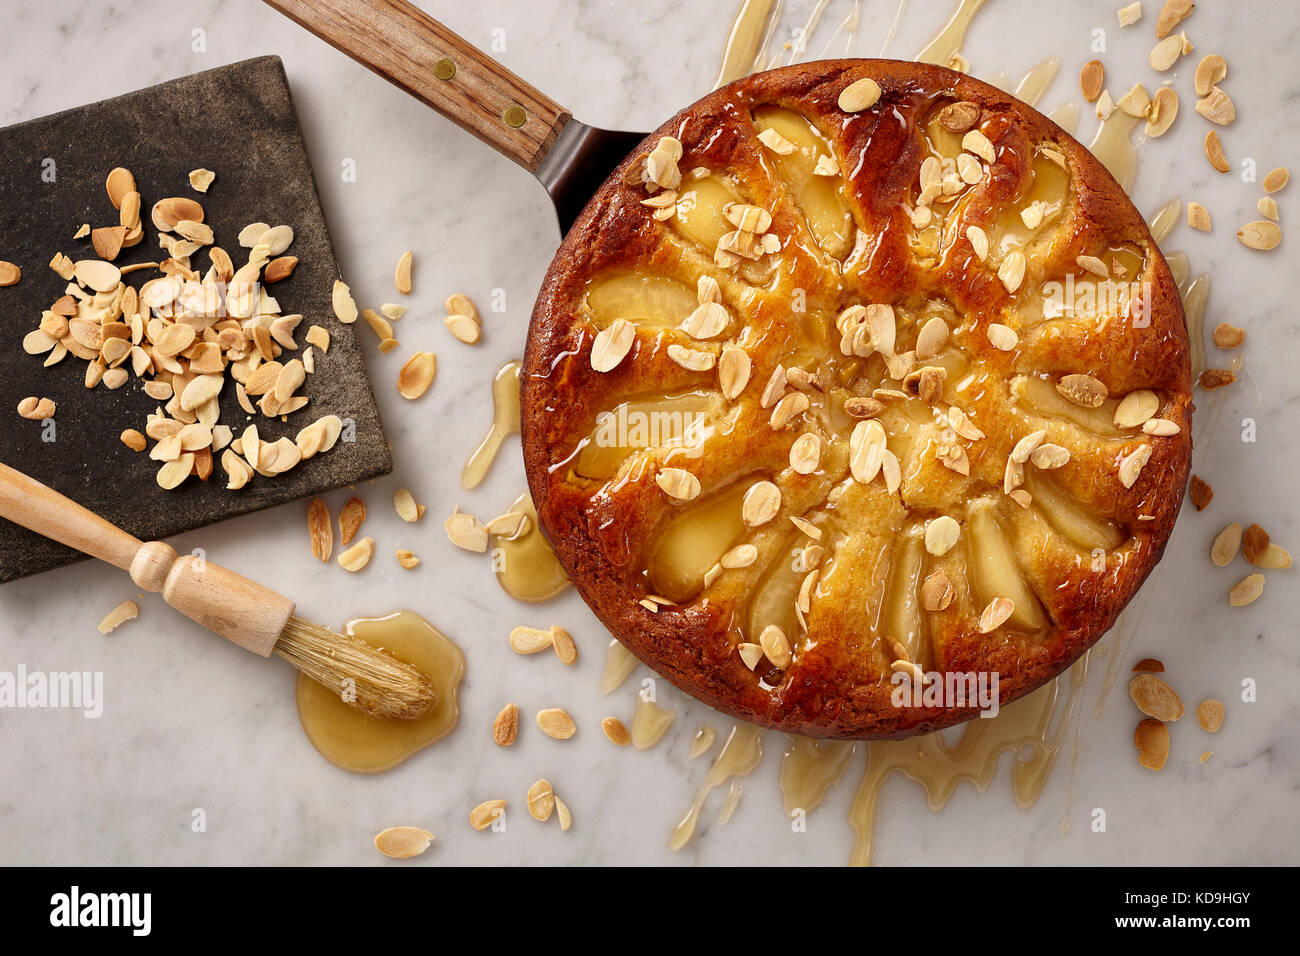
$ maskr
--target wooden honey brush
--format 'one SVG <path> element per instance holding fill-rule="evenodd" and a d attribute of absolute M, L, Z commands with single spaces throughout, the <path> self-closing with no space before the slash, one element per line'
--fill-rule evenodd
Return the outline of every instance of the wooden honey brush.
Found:
<path fill-rule="evenodd" d="M 426 715 L 434 704 L 434 688 L 427 674 L 352 636 L 339 634 L 293 614 L 295 603 L 261 584 L 193 555 L 180 556 L 168 543 L 141 541 L 41 483 L 0 462 L 0 516 L 128 572 L 140 589 L 160 593 L 169 605 L 206 628 L 244 648 L 265 657 L 275 653 L 313 680 L 338 693 L 347 687 L 356 693 L 341 696 L 355 708 L 380 718 L 410 719 Z"/>

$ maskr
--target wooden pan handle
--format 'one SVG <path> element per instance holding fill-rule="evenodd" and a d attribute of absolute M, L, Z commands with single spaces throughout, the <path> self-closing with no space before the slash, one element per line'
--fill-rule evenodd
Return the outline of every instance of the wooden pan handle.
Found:
<path fill-rule="evenodd" d="M 328 43 L 432 107 L 533 173 L 572 114 L 406 0 L 265 0 L 268 4 Z"/>
<path fill-rule="evenodd" d="M 294 608 L 294 603 L 270 589 L 191 554 L 180 558 L 172 547 L 162 542 L 144 543 L 32 478 L 0 463 L 0 516 L 37 533 L 128 571 L 133 581 L 145 591 L 160 592 L 168 604 L 206 628 L 255 653 L 268 657 Z"/>

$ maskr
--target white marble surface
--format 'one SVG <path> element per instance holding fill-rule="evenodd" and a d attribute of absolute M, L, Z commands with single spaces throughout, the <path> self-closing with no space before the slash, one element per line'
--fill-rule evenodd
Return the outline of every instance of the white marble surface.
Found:
<path fill-rule="evenodd" d="M 687 761 L 688 741 L 702 722 L 724 731 L 729 722 L 660 681 L 660 700 L 678 713 L 669 735 L 652 751 L 615 750 L 598 730 L 607 712 L 631 719 L 637 677 L 607 699 L 596 692 L 607 635 L 573 594 L 530 608 L 504 596 L 483 559 L 450 548 L 440 522 L 457 504 L 485 516 L 503 509 L 523 487 L 515 440 L 481 489 L 460 491 L 459 468 L 489 421 L 488 381 L 500 363 L 520 353 L 532 299 L 558 238 L 547 198 L 527 175 L 440 117 L 253 0 L 0 3 L 5 32 L 0 67 L 0 123 L 15 122 L 252 55 L 280 54 L 288 71 L 345 277 L 367 305 L 392 300 L 392 263 L 408 245 L 417 253 L 415 308 L 400 324 L 401 351 L 368 356 L 396 461 L 396 474 L 363 489 L 380 555 L 362 576 L 309 561 L 302 503 L 228 522 L 178 539 L 297 598 L 304 613 L 337 626 L 348 617 L 411 607 L 454 637 L 469 657 L 461 726 L 452 736 L 386 776 L 355 777 L 324 762 L 301 735 L 293 705 L 291 672 L 215 640 L 147 596 L 140 619 L 103 638 L 94 625 L 111 606 L 137 593 L 116 571 L 89 563 L 0 587 L 0 645 L 7 668 L 103 671 L 107 695 L 101 719 L 60 711 L 0 711 L 0 863 L 384 863 L 369 841 L 382 826 L 413 823 L 437 832 L 436 847 L 416 864 L 843 863 L 852 836 L 845 822 L 863 757 L 797 835 L 782 816 L 775 774 L 784 739 L 768 734 L 766 757 L 725 829 L 715 826 L 721 793 L 707 804 L 698 840 L 679 855 L 667 851 L 667 835 L 707 771 L 707 760 Z M 1115 633 L 1087 688 L 1077 749 L 1068 746 L 1036 807 L 1022 813 L 1010 799 L 1007 765 L 983 795 L 963 784 L 944 812 L 931 815 L 917 786 L 895 776 L 880 800 L 875 860 L 885 863 L 1300 863 L 1294 810 L 1299 769 L 1295 577 L 1273 571 L 1265 598 L 1245 610 L 1229 610 L 1224 593 L 1247 568 L 1213 569 L 1205 554 L 1214 532 L 1226 522 L 1260 520 L 1281 543 L 1300 548 L 1295 509 L 1295 235 L 1271 256 L 1248 253 L 1232 238 L 1237 224 L 1253 217 L 1260 186 L 1212 173 L 1199 149 L 1206 126 L 1192 111 L 1190 74 L 1202 51 L 1224 53 L 1239 120 L 1222 135 L 1232 160 L 1253 156 L 1261 169 L 1298 160 L 1300 7 L 1205 0 L 1184 27 L 1199 50 L 1174 73 L 1184 110 L 1170 136 L 1145 146 L 1134 199 L 1148 213 L 1175 192 L 1205 203 L 1216 220 L 1209 236 L 1179 226 L 1167 245 L 1215 275 L 1208 326 L 1227 318 L 1250 331 L 1240 384 L 1198 399 L 1195 468 L 1218 492 L 1209 512 L 1184 511 L 1166 558 L 1121 624 L 1132 640 L 1120 655 Z M 504 30 L 503 62 L 591 123 L 646 129 L 709 90 L 736 3 L 484 2 L 423 4 L 479 46 Z M 1146 64 L 1159 2 L 1147 0 L 1144 23 L 1121 33 L 1112 0 L 1064 4 L 1025 0 L 988 0 L 963 48 L 978 75 L 1019 74 L 1052 53 L 1063 65 L 1042 106 L 1074 98 L 1094 26 L 1106 29 L 1111 91 L 1159 82 Z M 1189 706 L 1212 694 L 1228 702 L 1227 726 L 1211 740 L 1188 718 L 1173 728 L 1174 756 L 1161 775 L 1137 768 L 1130 737 L 1137 718 L 1120 682 L 1098 714 L 1106 666 L 1160 655 Z M 486 315 L 486 340 L 474 350 L 454 343 L 440 322 L 442 296 L 463 289 L 485 305 L 493 288 L 506 290 L 506 313 Z M 576 667 L 511 654 L 506 633 L 520 622 L 565 624 L 582 647 Z M 946 0 L 914 0 L 904 8 L 886 54 L 910 58 L 949 13 Z M 392 386 L 403 355 L 416 346 L 440 353 L 438 383 L 425 401 L 404 403 Z M 573 831 L 537 824 L 521 812 L 527 785 L 545 774 L 574 810 Z M 896 10 L 893 0 L 866 0 L 852 54 L 878 55 Z M 470 806 L 501 795 L 517 810 L 503 834 L 473 832 L 465 821 Z M 520 743 L 507 751 L 490 746 L 489 722 L 507 698 L 528 715 Z M 581 727 L 568 743 L 543 738 L 529 717 L 550 704 L 568 707 Z M 422 525 L 401 525 L 388 502 L 400 484 L 431 507 Z M 425 564 L 406 573 L 390 557 L 395 546 L 415 549 Z M 1295 215 L 1295 185 L 1279 196 L 1284 224 Z M 840 23 L 852 4 L 829 0 L 825 23 Z M 1258 681 L 1258 703 L 1237 700 L 1243 678 Z M 802 21 L 812 2 L 787 3 L 787 23 Z M 1106 808 L 1108 832 L 1090 832 L 1089 813 Z M 340 181 L 344 159 L 357 160 L 357 183 Z M 1242 419 L 1257 422 L 1258 442 L 1242 443 Z M 194 808 L 206 811 L 207 832 L 191 832 Z M 206 30 L 206 52 L 192 51 L 193 30 Z"/>

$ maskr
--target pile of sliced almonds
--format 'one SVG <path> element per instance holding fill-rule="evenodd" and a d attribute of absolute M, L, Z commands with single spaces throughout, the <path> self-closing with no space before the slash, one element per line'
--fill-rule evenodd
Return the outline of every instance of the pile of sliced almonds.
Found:
<path fill-rule="evenodd" d="M 446 299 L 447 316 L 444 321 L 447 328 L 458 340 L 466 344 L 475 344 L 480 340 L 482 329 L 479 311 L 469 297 L 461 293 L 454 293 Z"/>
<path fill-rule="evenodd" d="M 120 268 L 112 263 L 121 250 L 142 241 L 141 196 L 131 171 L 118 167 L 107 176 L 106 189 L 120 223 L 88 231 L 100 258 L 75 261 L 59 252 L 50 267 L 69 283 L 22 343 L 29 354 L 46 356 L 44 366 L 53 366 L 70 354 L 87 362 L 85 386 L 118 389 L 135 376 L 147 396 L 163 404 L 148 416 L 144 433 L 156 443 L 148 455 L 160 463 L 157 484 L 170 490 L 194 474 L 206 482 L 219 451 L 229 490 L 243 488 L 255 473 L 271 478 L 334 446 L 343 428 L 340 418 L 328 414 L 299 430 L 294 439 L 262 440 L 254 423 L 237 439 L 229 426 L 220 424 L 220 397 L 230 376 L 241 408 L 248 414 L 281 419 L 303 408 L 309 399 L 299 391 L 315 370 L 316 354 L 328 351 L 328 331 L 314 325 L 306 336 L 311 345 L 298 357 L 287 359 L 285 353 L 300 349 L 294 336 L 303 316 L 285 313 L 266 287 L 291 275 L 298 259 L 282 255 L 294 239 L 290 226 L 252 223 L 239 232 L 239 245 L 249 250 L 247 261 L 239 268 L 219 245 L 199 203 L 189 197 L 168 197 L 154 203 L 150 217 L 167 256 L 163 261 Z M 125 282 L 127 274 L 156 268 L 160 274 L 136 289 Z M 198 169 L 190 177 L 195 188 L 205 192 L 216 174 Z M 137 452 L 146 448 L 139 431 L 131 429 L 122 434 L 123 443 Z M 206 250 L 210 266 L 202 275 L 192 263 L 192 256 Z"/>

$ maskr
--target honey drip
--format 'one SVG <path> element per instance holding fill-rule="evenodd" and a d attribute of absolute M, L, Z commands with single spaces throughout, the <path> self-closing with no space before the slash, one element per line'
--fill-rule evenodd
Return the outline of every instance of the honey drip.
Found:
<path fill-rule="evenodd" d="M 388 652 L 428 674 L 435 685 L 435 708 L 426 716 L 412 720 L 383 720 L 363 714 L 344 702 L 339 694 L 299 674 L 295 691 L 299 719 L 309 741 L 327 760 L 346 770 L 359 773 L 376 773 L 393 767 L 445 736 L 456 726 L 459 716 L 457 693 L 464 671 L 464 657 L 457 645 L 418 615 L 405 610 L 380 618 L 359 618 L 347 622 L 347 633 Z"/>
<path fill-rule="evenodd" d="M 1138 151 L 1129 138 L 1138 125 L 1139 120 L 1117 108 L 1101 123 L 1093 140 L 1088 147 L 1094 157 L 1108 169 L 1125 192 L 1130 193 L 1135 182 L 1138 163 Z"/>
<path fill-rule="evenodd" d="M 762 730 L 750 724 L 736 723 L 733 728 L 724 746 L 714 761 L 689 810 L 673 830 L 669 844 L 671 850 L 676 851 L 684 847 L 691 839 L 697 826 L 700 814 L 709 795 L 714 789 L 732 779 L 746 776 L 756 768 L 762 759 Z"/>
<path fill-rule="evenodd" d="M 505 438 L 520 431 L 520 379 L 521 361 L 514 360 L 502 365 L 494 377 L 492 391 L 494 411 L 493 421 L 490 429 L 470 456 L 463 469 L 461 482 L 463 489 L 473 489 L 483 481 L 496 457 Z"/>
<path fill-rule="evenodd" d="M 947 67 L 951 66 L 965 41 L 966 34 L 975 15 L 984 4 L 985 0 L 959 0 L 958 5 L 947 23 L 915 57 L 916 62 L 933 64 Z"/>
<path fill-rule="evenodd" d="M 831 787 L 841 779 L 847 770 L 856 748 L 856 742 L 815 740 L 803 737 L 790 736 L 788 745 L 782 757 L 780 769 L 780 786 L 787 818 L 799 810 L 810 812 L 820 804 Z"/>
<path fill-rule="evenodd" d="M 639 660 L 616 639 L 611 639 L 607 648 L 604 670 L 599 686 L 600 693 L 603 695 L 611 693 L 622 685 L 639 664 Z"/>
<path fill-rule="evenodd" d="M 712 748 L 717 736 L 716 730 L 711 725 L 701 725 L 692 740 L 688 757 L 693 760 L 702 755 Z"/>
<path fill-rule="evenodd" d="M 523 601 L 536 602 L 547 600 L 563 592 L 571 583 L 539 526 L 537 513 L 529 494 L 525 491 L 510 507 L 511 511 L 526 514 L 529 519 L 526 529 L 516 537 L 492 536 L 493 564 L 500 586 L 511 596 Z"/>
<path fill-rule="evenodd" d="M 779 13 L 780 4 L 774 0 L 744 0 L 733 24 L 727 40 L 718 76 L 713 88 L 718 88 L 750 74 L 759 68 L 759 62 Z"/>
<path fill-rule="evenodd" d="M 638 696 L 638 700 L 630 733 L 632 745 L 638 750 L 645 750 L 654 746 L 660 741 L 675 719 L 675 713 L 661 707 L 643 693 Z"/>

